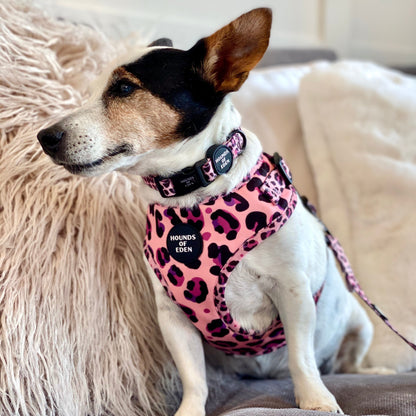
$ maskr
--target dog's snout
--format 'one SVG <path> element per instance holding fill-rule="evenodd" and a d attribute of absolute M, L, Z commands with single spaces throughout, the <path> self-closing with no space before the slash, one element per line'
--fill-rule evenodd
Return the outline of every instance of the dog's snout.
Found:
<path fill-rule="evenodd" d="M 54 126 L 43 130 L 38 133 L 37 137 L 43 149 L 48 155 L 53 156 L 56 154 L 62 142 L 65 137 L 66 133 L 64 129 Z"/>

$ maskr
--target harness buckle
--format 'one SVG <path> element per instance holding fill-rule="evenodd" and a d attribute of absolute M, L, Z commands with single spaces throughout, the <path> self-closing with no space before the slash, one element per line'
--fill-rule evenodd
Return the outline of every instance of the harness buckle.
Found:
<path fill-rule="evenodd" d="M 210 183 L 211 182 L 207 181 L 203 171 L 202 167 L 207 161 L 207 159 L 203 159 L 198 161 L 193 165 L 198 176 L 201 186 L 205 187 L 209 185 Z"/>
<path fill-rule="evenodd" d="M 285 180 L 287 186 L 292 185 L 293 181 L 282 157 L 276 152 L 273 155 L 273 159 L 280 172 Z"/>
<path fill-rule="evenodd" d="M 199 170 L 192 167 L 187 167 L 174 175 L 168 178 L 157 177 L 155 182 L 160 193 L 162 197 L 167 198 L 173 196 L 177 197 L 182 196 L 199 188 L 202 183 L 201 175 Z M 171 181 L 173 194 L 169 194 L 169 189 L 165 189 L 162 182 L 167 179 Z"/>

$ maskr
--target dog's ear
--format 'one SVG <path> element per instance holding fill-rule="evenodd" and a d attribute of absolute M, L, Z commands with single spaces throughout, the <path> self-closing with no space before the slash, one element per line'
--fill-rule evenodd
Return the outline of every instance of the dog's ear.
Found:
<path fill-rule="evenodd" d="M 173 44 L 171 39 L 167 38 L 162 38 L 158 39 L 149 44 L 148 47 L 163 46 L 169 47 L 173 47 Z"/>
<path fill-rule="evenodd" d="M 272 11 L 267 8 L 257 8 L 241 16 L 216 32 L 212 35 L 199 41 L 194 48 L 200 48 L 202 42 L 205 48 L 202 66 L 202 76 L 214 85 L 216 91 L 226 93 L 238 90 L 247 78 L 250 71 L 255 67 L 262 57 L 268 47 L 272 20 Z"/>

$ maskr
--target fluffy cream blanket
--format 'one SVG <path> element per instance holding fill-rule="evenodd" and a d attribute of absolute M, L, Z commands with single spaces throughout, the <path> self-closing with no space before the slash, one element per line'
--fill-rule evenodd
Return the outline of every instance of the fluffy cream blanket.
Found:
<path fill-rule="evenodd" d="M 43 153 L 36 139 L 39 130 L 80 106 L 87 98 L 86 85 L 118 50 L 101 35 L 87 28 L 53 20 L 25 2 L 5 0 L 0 2 L 0 364 L 0 415 L 44 416 L 58 414 L 62 416 L 164 414 L 161 389 L 155 384 L 169 378 L 169 367 L 163 361 L 166 354 L 158 333 L 153 310 L 151 290 L 144 275 L 141 244 L 143 232 L 143 210 L 137 190 L 137 179 L 120 174 L 112 174 L 96 179 L 87 179 L 73 176 L 53 164 Z"/>
<path fill-rule="evenodd" d="M 416 304 L 415 300 L 416 236 L 416 79 L 368 63 L 352 62 L 342 62 L 333 65 L 325 64 L 316 66 L 301 82 L 299 97 L 301 119 L 307 152 L 315 179 L 321 212 L 330 229 L 340 238 L 352 262 L 358 278 L 371 300 L 383 310 L 393 325 L 416 344 Z M 371 365 L 394 367 L 399 371 L 407 371 L 416 368 L 416 352 L 390 331 L 376 315 L 368 311 L 375 325 L 375 338 L 367 359 Z"/>

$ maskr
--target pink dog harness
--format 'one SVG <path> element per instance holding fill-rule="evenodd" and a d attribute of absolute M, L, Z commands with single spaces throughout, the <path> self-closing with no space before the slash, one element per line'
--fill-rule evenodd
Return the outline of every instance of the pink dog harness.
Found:
<path fill-rule="evenodd" d="M 149 263 L 169 296 L 184 312 L 209 344 L 229 354 L 250 355 L 259 355 L 271 352 L 287 344 L 282 323 L 278 316 L 265 332 L 246 331 L 232 318 L 225 301 L 224 295 L 229 276 L 246 253 L 279 230 L 286 222 L 295 208 L 298 200 L 298 194 L 292 183 L 290 171 L 279 155 L 273 157 L 263 153 L 256 165 L 245 179 L 229 194 L 211 198 L 192 208 L 169 207 L 159 204 L 151 204 L 148 210 L 144 251 Z M 245 138 L 241 131 L 235 130 L 223 145 L 217 145 L 207 152 L 207 158 L 169 178 L 150 177 L 144 178 L 146 184 L 159 191 L 163 197 L 179 196 L 210 183 L 219 175 L 229 171 L 233 161 L 244 150 Z M 354 292 L 398 335 L 415 350 L 416 345 L 409 341 L 394 329 L 384 314 L 365 295 L 353 273 L 349 262 L 338 240 L 326 228 L 325 233 L 327 243 L 334 253 L 344 273 L 349 290 Z M 315 208 L 302 197 L 302 201 L 311 213 L 316 216 Z M 316 304 L 324 286 L 313 296 Z"/>
<path fill-rule="evenodd" d="M 194 208 L 174 208 L 156 204 L 151 205 L 148 210 L 146 235 L 144 249 L 147 259 L 170 297 L 185 313 L 198 329 L 209 344 L 230 354 L 251 355 L 258 355 L 270 352 L 286 344 L 282 323 L 278 317 L 273 322 L 267 330 L 262 333 L 244 330 L 231 316 L 224 298 L 225 290 L 229 276 L 244 255 L 281 228 L 295 209 L 298 197 L 295 189 L 289 180 L 290 174 L 282 160 L 277 167 L 271 157 L 264 153 L 254 168 L 243 182 L 229 194 L 208 199 Z M 319 292 L 315 297 L 316 302 L 319 297 Z"/>

